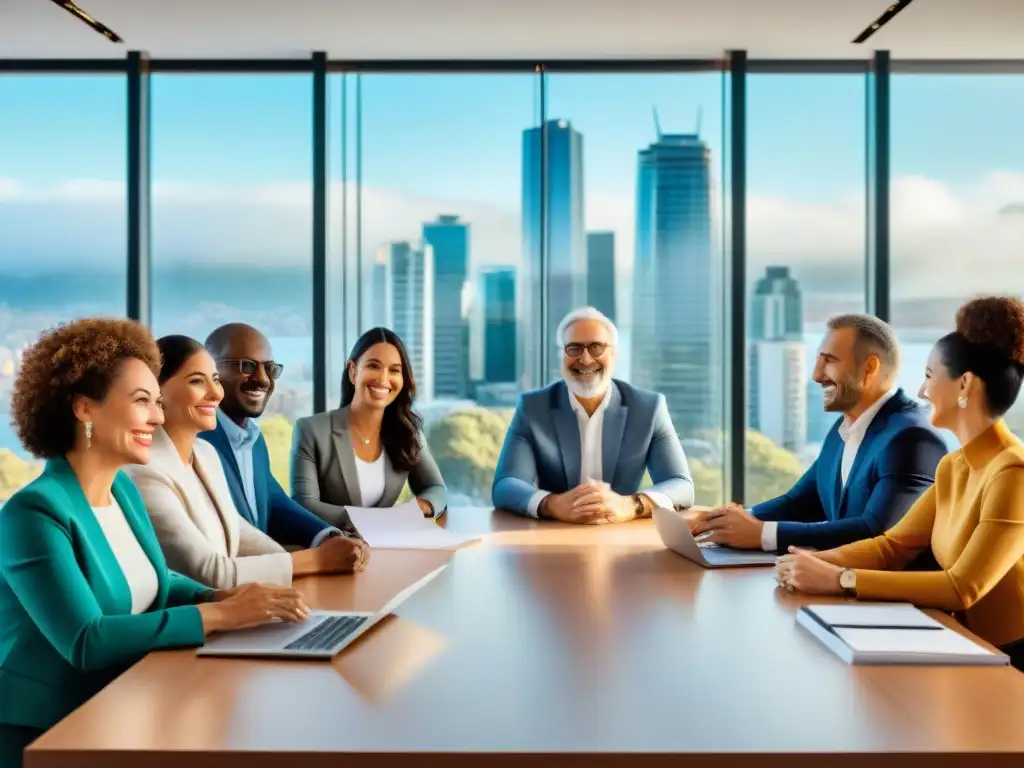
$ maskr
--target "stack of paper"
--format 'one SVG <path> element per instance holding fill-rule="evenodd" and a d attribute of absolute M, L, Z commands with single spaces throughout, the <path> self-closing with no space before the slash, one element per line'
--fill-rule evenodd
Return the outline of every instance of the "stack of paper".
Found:
<path fill-rule="evenodd" d="M 433 519 L 425 518 L 415 500 L 389 508 L 370 508 L 346 507 L 353 524 L 371 548 L 394 549 L 420 549 L 453 550 L 478 539 L 479 537 L 459 535 L 439 527 Z"/>
<path fill-rule="evenodd" d="M 932 618 L 910 604 L 834 604 L 804 606 L 797 613 L 797 622 L 848 663 L 857 664 L 1001 665 L 1009 665 L 1009 658 L 1004 654 L 990 651 Z"/>

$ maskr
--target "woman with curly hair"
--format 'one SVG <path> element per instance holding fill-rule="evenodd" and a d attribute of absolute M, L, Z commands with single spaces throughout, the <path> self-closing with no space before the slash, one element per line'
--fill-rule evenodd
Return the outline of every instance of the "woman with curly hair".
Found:
<path fill-rule="evenodd" d="M 272 618 L 301 622 L 309 613 L 299 594 L 289 588 L 254 585 L 217 592 L 169 571 L 138 491 L 120 467 L 147 463 L 154 432 L 163 421 L 156 375 L 161 358 L 149 331 L 133 321 L 86 319 L 47 332 L 26 354 L 12 394 L 11 409 L 19 439 L 32 454 L 47 460 L 44 473 L 0 507 L 0 765 L 20 765 L 23 748 L 152 649 L 201 645 L 209 633 L 255 625 Z"/>
<path fill-rule="evenodd" d="M 350 353 L 342 382 L 341 407 L 334 411 L 297 420 L 294 431 L 291 467 L 292 498 L 333 525 L 354 530 L 343 506 L 386 507 L 395 505 L 407 480 L 425 516 L 440 516 L 446 509 L 447 493 L 442 477 L 420 433 L 421 419 L 412 409 L 416 391 L 415 379 L 405 346 L 397 335 L 387 328 L 374 328 L 360 336 Z"/>
<path fill-rule="evenodd" d="M 957 311 L 956 330 L 936 342 L 928 361 L 920 396 L 932 403 L 931 423 L 954 433 L 963 447 L 940 460 L 933 486 L 924 493 L 898 524 L 881 536 L 823 552 L 811 553 L 795 550 L 780 559 L 776 575 L 783 584 L 811 594 L 848 594 L 859 599 L 911 602 L 920 606 L 953 612 L 969 630 L 1007 652 L 1016 668 L 1024 670 L 1024 447 L 1001 420 L 1017 399 L 1024 376 L 1024 302 L 1015 297 L 981 297 L 968 302 Z M 926 572 L 901 571 L 915 556 L 930 547 L 942 570 Z"/>

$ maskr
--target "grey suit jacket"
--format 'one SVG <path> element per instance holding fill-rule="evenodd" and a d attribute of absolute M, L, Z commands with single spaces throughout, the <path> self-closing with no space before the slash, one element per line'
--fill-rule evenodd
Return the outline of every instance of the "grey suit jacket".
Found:
<path fill-rule="evenodd" d="M 344 506 L 363 507 L 354 452 L 349 434 L 349 408 L 344 408 L 299 419 L 294 427 L 291 457 L 291 493 L 294 500 L 327 522 L 346 531 L 357 533 Z M 413 493 L 431 504 L 436 516 L 440 516 L 447 507 L 447 491 L 438 468 L 421 436 L 421 451 L 418 464 L 409 472 L 396 471 L 385 451 L 385 490 L 377 507 L 390 507 L 396 503 L 407 480 Z"/>
<path fill-rule="evenodd" d="M 495 507 L 527 515 L 530 500 L 538 490 L 562 494 L 581 482 L 581 443 L 577 417 L 570 403 L 567 385 L 561 381 L 541 389 L 521 394 L 512 421 L 507 433 L 494 477 L 492 500 Z M 664 494 L 680 509 L 694 504 L 694 488 L 683 449 L 671 421 L 664 396 L 613 379 L 611 397 L 605 413 L 602 431 L 602 479 L 619 495 L 631 495 L 638 491 L 646 469 L 654 485 L 649 490 Z"/>
<path fill-rule="evenodd" d="M 272 539 L 241 516 L 234 505 L 220 458 L 215 448 L 204 440 L 195 440 L 192 467 L 183 463 L 174 445 L 162 427 L 155 432 L 148 465 L 130 465 L 124 469 L 137 486 L 170 569 L 216 589 L 223 589 L 254 582 L 289 586 L 292 580 L 292 556 Z"/>

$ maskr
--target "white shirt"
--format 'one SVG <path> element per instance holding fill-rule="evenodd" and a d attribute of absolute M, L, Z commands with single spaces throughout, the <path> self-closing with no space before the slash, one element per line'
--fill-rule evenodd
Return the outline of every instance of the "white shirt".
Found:
<path fill-rule="evenodd" d="M 376 507 L 383 497 L 385 488 L 385 469 L 384 454 L 383 449 L 378 458 L 372 462 L 366 462 L 356 457 L 356 466 L 359 485 L 362 498 L 362 507 Z"/>
<path fill-rule="evenodd" d="M 139 614 L 147 611 L 156 598 L 158 590 L 158 582 L 155 569 L 136 538 L 117 502 L 112 498 L 111 505 L 103 507 L 93 507 L 93 511 L 127 581 L 131 595 L 132 605 L 131 614 Z"/>
<path fill-rule="evenodd" d="M 581 455 L 580 460 L 580 482 L 604 482 L 603 467 L 603 424 L 604 416 L 611 399 L 611 384 L 597 408 L 592 415 L 588 415 L 585 409 L 575 396 L 570 391 L 569 396 L 570 404 L 577 417 L 580 434 Z M 531 497 L 527 510 L 528 514 L 533 517 L 539 517 L 539 507 L 541 502 L 550 492 L 539 490 Z M 673 505 L 670 499 L 662 493 L 643 491 L 656 506 L 672 509 Z"/>
<path fill-rule="evenodd" d="M 845 419 L 838 429 L 839 436 L 845 442 L 841 464 L 841 487 L 845 487 L 850 472 L 867 431 L 874 418 L 885 405 L 897 392 L 899 388 L 893 388 L 885 393 L 862 413 L 854 423 L 848 425 Z M 766 551 L 777 551 L 777 534 L 778 522 L 764 522 L 761 536 L 762 548 Z"/>

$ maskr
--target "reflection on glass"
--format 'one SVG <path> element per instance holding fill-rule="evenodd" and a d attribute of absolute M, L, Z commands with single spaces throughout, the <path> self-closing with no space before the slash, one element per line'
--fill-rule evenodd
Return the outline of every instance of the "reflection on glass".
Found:
<path fill-rule="evenodd" d="M 0 77 L 0 303 L 0 504 L 42 469 L 23 450 L 10 424 L 9 399 L 23 350 L 47 328 L 87 315 L 123 316 L 126 309 L 126 114 L 124 77 L 111 75 L 10 76 Z M 67 141 L 67 126 L 74 126 L 74 141 Z"/>
<path fill-rule="evenodd" d="M 851 75 L 752 75 L 748 80 L 748 234 L 748 429 L 746 437 L 746 501 L 749 506 L 786 492 L 816 457 L 823 439 L 837 418 L 824 410 L 821 387 L 809 380 L 828 317 L 839 312 L 864 312 L 866 238 L 865 233 L 865 76 Z"/>

